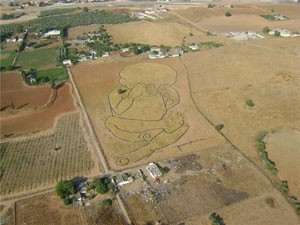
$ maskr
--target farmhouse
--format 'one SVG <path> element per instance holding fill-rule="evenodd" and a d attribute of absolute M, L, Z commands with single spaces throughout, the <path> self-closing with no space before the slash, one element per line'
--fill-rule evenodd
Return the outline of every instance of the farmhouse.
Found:
<path fill-rule="evenodd" d="M 154 163 L 150 163 L 146 168 L 146 169 L 154 179 L 158 178 L 158 177 L 162 176 L 162 174 L 159 169 L 157 165 Z"/>
<path fill-rule="evenodd" d="M 133 182 L 134 181 L 134 177 L 129 173 L 125 173 L 121 174 L 116 175 L 116 176 L 113 180 L 112 178 L 112 182 L 117 186 L 120 187 Z"/>
<path fill-rule="evenodd" d="M 169 57 L 177 57 L 181 56 L 184 52 L 183 52 L 182 48 L 178 47 L 174 47 L 176 48 L 172 48 L 169 52 Z"/>

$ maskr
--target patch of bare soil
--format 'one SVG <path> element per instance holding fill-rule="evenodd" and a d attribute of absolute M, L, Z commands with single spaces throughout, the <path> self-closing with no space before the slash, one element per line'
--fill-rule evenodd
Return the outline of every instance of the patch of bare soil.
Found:
<path fill-rule="evenodd" d="M 39 106 L 41 106 L 47 103 L 51 95 L 52 91 L 49 85 L 37 86 L 39 87 L 25 85 L 21 77 L 20 73 L 14 72 L 9 72 L 5 73 L 2 73 L 0 77 L 1 78 L 0 82 L 1 86 L 1 112 L 2 116 L 7 111 L 21 111 L 29 108 L 33 108 Z"/>
<path fill-rule="evenodd" d="M 70 84 L 66 83 L 65 85 L 58 89 L 56 98 L 53 104 L 48 108 L 43 109 L 39 111 L 34 111 L 22 112 L 11 116 L 1 117 L 1 138 L 5 134 L 13 134 L 18 135 L 30 132 L 34 132 L 49 129 L 53 127 L 56 118 L 61 115 L 65 113 L 75 111 L 74 101 L 71 92 L 71 88 Z"/>

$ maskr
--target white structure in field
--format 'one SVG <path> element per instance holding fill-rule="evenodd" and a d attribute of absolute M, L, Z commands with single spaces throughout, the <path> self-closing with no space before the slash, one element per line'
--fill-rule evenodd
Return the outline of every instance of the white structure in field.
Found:
<path fill-rule="evenodd" d="M 199 48 L 197 44 L 191 44 L 189 47 L 190 49 L 194 51 L 198 50 L 198 48 Z"/>
<path fill-rule="evenodd" d="M 158 167 L 155 163 L 150 163 L 146 168 L 146 169 L 154 179 L 158 178 L 158 177 L 162 176 L 162 174 Z"/>
<path fill-rule="evenodd" d="M 43 37 L 59 36 L 60 36 L 61 32 L 60 30 L 52 30 L 50 31 L 46 33 L 45 33 Z"/>
<path fill-rule="evenodd" d="M 129 173 L 122 173 L 124 174 L 120 174 L 116 175 L 115 179 L 112 179 L 112 181 L 115 185 L 120 187 L 133 182 L 134 181 L 134 177 L 131 177 L 133 176 Z"/>

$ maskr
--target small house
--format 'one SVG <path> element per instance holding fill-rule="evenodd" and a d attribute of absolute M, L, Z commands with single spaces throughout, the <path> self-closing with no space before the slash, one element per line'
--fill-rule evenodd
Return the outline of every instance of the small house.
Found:
<path fill-rule="evenodd" d="M 104 52 L 103 54 L 102 52 L 102 57 L 108 57 L 110 55 L 109 52 Z"/>
<path fill-rule="evenodd" d="M 72 63 L 70 59 L 65 59 L 67 60 L 63 60 L 62 63 L 63 65 L 68 66 L 72 65 Z"/>
<path fill-rule="evenodd" d="M 199 48 L 197 44 L 192 44 L 188 46 L 190 47 L 189 48 L 194 51 L 198 50 Z"/>
<path fill-rule="evenodd" d="M 120 187 L 133 182 L 134 181 L 134 177 L 130 174 L 132 173 L 125 173 L 121 174 L 115 175 L 117 176 L 113 179 L 112 180 L 112 181 L 115 185 Z"/>

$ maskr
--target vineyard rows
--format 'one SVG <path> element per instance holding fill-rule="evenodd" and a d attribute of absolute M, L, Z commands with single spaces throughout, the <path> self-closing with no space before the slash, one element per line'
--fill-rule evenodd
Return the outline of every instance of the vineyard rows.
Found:
<path fill-rule="evenodd" d="M 0 169 L 1 189 L 0 194 L 3 195 L 28 190 L 42 186 L 55 183 L 63 179 L 69 179 L 78 176 L 88 175 L 94 166 L 94 163 L 91 157 L 91 152 L 88 150 L 83 131 L 79 123 L 79 114 L 78 112 L 63 116 L 59 119 L 54 131 L 31 138 L 25 138 L 21 140 L 1 143 L 0 148 Z"/>
<path fill-rule="evenodd" d="M 81 26 L 93 24 L 115 24 L 136 21 L 137 19 L 129 17 L 128 15 L 123 15 L 115 14 L 110 12 L 102 11 L 95 11 L 91 12 L 84 12 L 71 14 L 59 15 L 55 15 L 47 17 L 41 17 L 37 19 L 31 20 L 27 22 L 6 24 L 0 26 L 1 34 L 15 32 L 19 33 L 23 30 L 27 30 L 31 32 L 38 31 L 46 31 L 52 29 L 61 29 L 69 27 Z"/>

